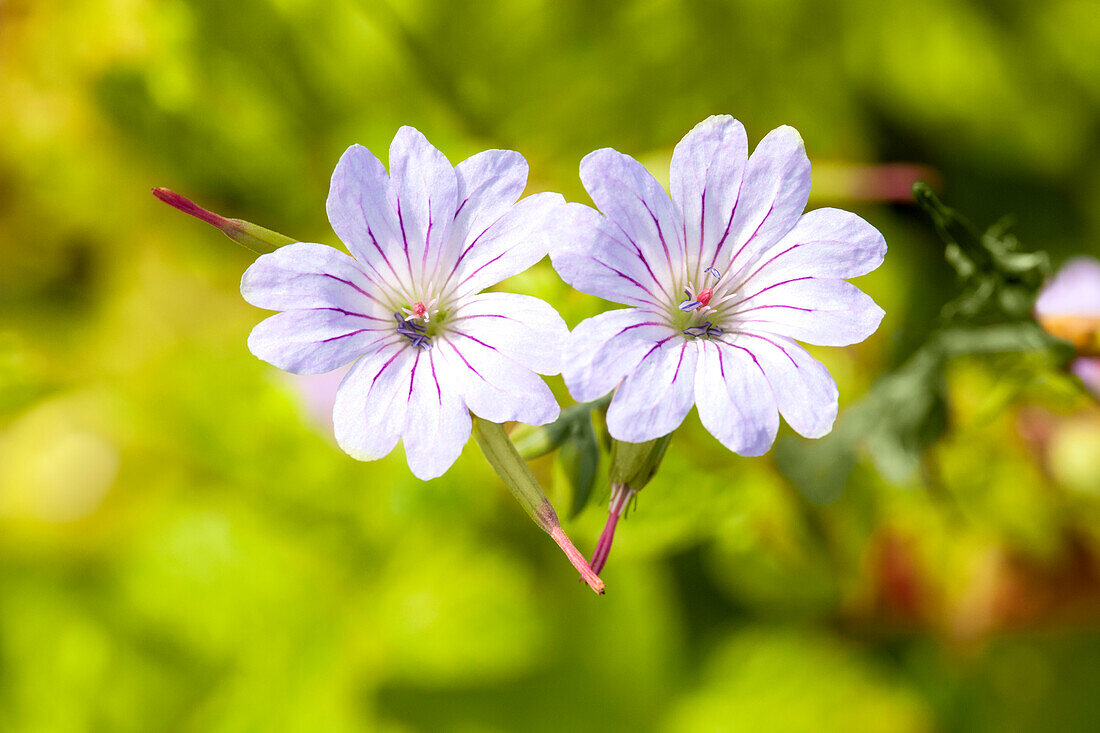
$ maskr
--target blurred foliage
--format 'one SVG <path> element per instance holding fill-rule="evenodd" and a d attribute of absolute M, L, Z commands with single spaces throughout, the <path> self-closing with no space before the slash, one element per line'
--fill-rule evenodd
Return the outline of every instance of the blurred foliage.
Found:
<path fill-rule="evenodd" d="M 1025 252 L 1001 223 L 979 235 L 966 218 L 944 205 L 925 182 L 914 184 L 914 198 L 930 218 L 945 245 L 945 258 L 957 273 L 959 293 L 940 308 L 940 326 L 898 367 L 879 378 L 867 394 L 849 409 L 841 422 L 827 438 L 811 443 L 783 440 L 776 449 L 779 467 L 813 501 L 833 501 L 843 490 L 856 461 L 855 452 L 865 446 L 871 460 L 884 477 L 896 483 L 910 481 L 919 472 L 923 453 L 945 436 L 950 409 L 944 375 L 951 358 L 982 355 L 1022 355 L 1012 367 L 1016 381 L 1026 383 L 1065 367 L 1074 356 L 1074 346 L 1046 333 L 1032 316 L 1037 295 L 1050 271 L 1047 252 Z"/>
<path fill-rule="evenodd" d="M 1100 412 L 1050 360 L 990 355 L 942 359 L 931 391 L 903 390 L 861 428 L 874 438 L 896 420 L 917 423 L 915 472 L 881 473 L 885 440 L 848 455 L 841 487 L 808 503 L 770 459 L 732 457 L 690 416 L 617 538 L 603 599 L 581 589 L 557 549 L 531 525 L 472 447 L 445 478 L 423 484 L 410 476 L 401 452 L 369 465 L 348 460 L 315 422 L 317 391 L 254 360 L 243 341 L 262 313 L 241 302 L 237 286 L 250 254 L 155 200 L 148 189 L 166 185 L 213 209 L 302 239 L 335 243 L 323 211 L 328 178 L 341 151 L 354 141 L 382 154 L 399 125 L 415 124 L 455 162 L 489 146 L 519 149 L 532 165 L 529 191 L 554 190 L 587 202 L 576 173 L 581 156 L 606 145 L 634 154 L 664 179 L 673 145 L 701 118 L 725 111 L 743 120 L 754 143 L 779 123 L 799 128 L 816 167 L 812 204 L 852 207 L 883 231 L 891 248 L 884 267 L 859 282 L 888 312 L 879 334 L 854 348 L 815 350 L 837 379 L 844 411 L 929 343 L 958 355 L 953 329 L 987 328 L 991 341 L 1025 325 L 1023 301 L 998 300 L 1019 317 L 1002 326 L 941 321 L 960 284 L 928 219 L 910 204 L 876 205 L 876 163 L 914 161 L 939 174 L 946 200 L 977 223 L 1015 213 L 1018 240 L 1058 261 L 1100 243 L 1100 21 L 1090 0 L 964 2 L 711 0 L 414 2 L 346 0 L 0 0 L 0 696 L 0 731 L 298 730 L 1096 730 L 1100 604 Z M 554 302 L 572 326 L 604 307 L 564 286 L 545 262 L 508 285 Z M 585 551 L 602 527 L 606 462 L 600 463 L 591 503 L 567 529 Z M 1002 232 L 976 249 L 958 248 L 981 278 L 1015 256 Z M 567 465 L 547 457 L 531 464 L 562 509 L 571 501 Z M 1032 288 L 1039 273 L 1025 261 L 1010 281 Z"/>

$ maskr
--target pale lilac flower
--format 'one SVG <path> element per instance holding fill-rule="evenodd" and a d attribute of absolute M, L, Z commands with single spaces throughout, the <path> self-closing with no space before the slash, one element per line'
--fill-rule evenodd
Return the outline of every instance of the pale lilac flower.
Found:
<path fill-rule="evenodd" d="M 528 167 L 522 156 L 512 151 L 491 150 L 477 154 L 455 167 L 416 130 L 405 126 L 396 134 L 389 152 L 390 175 L 367 149 L 354 145 L 343 154 L 333 174 L 327 207 L 331 225 L 352 256 L 322 244 L 296 242 L 261 257 L 242 276 L 241 292 L 252 305 L 282 311 L 258 324 L 247 339 L 250 350 L 259 358 L 295 374 L 321 374 L 356 361 L 338 389 L 333 415 L 335 437 L 342 449 L 360 461 L 386 456 L 402 438 L 411 472 L 423 479 L 440 476 L 455 462 L 471 432 L 471 412 L 491 422 L 518 421 L 537 425 L 551 422 L 559 413 L 558 405 L 539 374 L 558 374 L 567 329 L 557 312 L 544 302 L 524 295 L 481 291 L 532 266 L 548 252 L 545 222 L 558 213 L 563 202 L 558 194 L 536 194 L 516 203 L 526 184 Z"/>
<path fill-rule="evenodd" d="M 607 148 L 586 155 L 579 168 L 583 184 L 603 214 L 581 204 L 569 204 L 557 222 L 551 257 L 560 276 L 579 290 L 630 306 L 582 321 L 569 338 L 563 375 L 574 398 L 588 401 L 618 388 L 606 416 L 610 434 L 620 441 L 641 442 L 664 436 L 679 426 L 694 404 L 705 427 L 728 448 L 743 455 L 762 455 L 775 440 L 780 412 L 795 431 L 810 438 L 828 434 L 837 414 L 837 387 L 826 369 L 795 341 L 838 347 L 862 341 L 875 331 L 884 313 L 867 295 L 843 280 L 872 271 L 882 263 L 886 247 L 882 234 L 860 217 L 834 208 L 803 213 L 810 187 L 810 167 L 801 138 L 793 128 L 783 126 L 766 135 L 749 159 L 744 127 L 731 117 L 721 116 L 702 121 L 676 146 L 671 163 L 671 198 L 637 160 Z"/>
<path fill-rule="evenodd" d="M 299 404 L 311 426 L 329 436 L 333 436 L 333 411 L 339 387 L 350 368 L 349 364 L 335 370 L 321 374 L 300 374 L 285 373 L 281 375 L 298 398 Z"/>
<path fill-rule="evenodd" d="M 1078 257 L 1068 261 L 1041 291 L 1035 306 L 1035 316 L 1047 331 L 1074 344 L 1080 353 L 1091 354 L 1073 359 L 1070 369 L 1096 398 L 1100 400 L 1100 358 L 1096 355 L 1100 348 L 1100 261 L 1090 257 Z"/>

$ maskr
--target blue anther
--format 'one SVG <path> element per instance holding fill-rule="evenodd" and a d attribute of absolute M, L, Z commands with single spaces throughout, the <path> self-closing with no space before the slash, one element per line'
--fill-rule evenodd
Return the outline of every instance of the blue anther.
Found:
<path fill-rule="evenodd" d="M 425 335 L 426 331 L 424 326 L 412 320 L 406 318 L 399 313 L 393 313 L 397 323 L 397 333 L 404 336 L 409 339 L 414 346 L 427 349 L 431 349 L 431 340 Z"/>

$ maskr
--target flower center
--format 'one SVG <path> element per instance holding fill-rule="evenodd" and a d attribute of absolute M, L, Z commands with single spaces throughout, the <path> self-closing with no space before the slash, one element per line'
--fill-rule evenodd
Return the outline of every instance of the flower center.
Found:
<path fill-rule="evenodd" d="M 710 304 L 713 297 L 715 287 L 722 276 L 719 271 L 712 267 L 704 271 L 707 280 L 703 283 L 708 286 L 697 292 L 693 283 L 689 281 L 688 285 L 684 290 L 686 299 L 678 305 L 678 309 L 685 314 L 689 313 L 693 315 L 685 321 L 681 320 L 679 325 L 684 326 L 688 322 L 696 321 L 691 325 L 681 328 L 683 334 L 696 338 L 712 338 L 720 335 L 725 331 L 710 320 L 706 320 L 699 323 L 703 316 L 714 311 Z M 708 283 L 713 277 L 713 285 Z"/>

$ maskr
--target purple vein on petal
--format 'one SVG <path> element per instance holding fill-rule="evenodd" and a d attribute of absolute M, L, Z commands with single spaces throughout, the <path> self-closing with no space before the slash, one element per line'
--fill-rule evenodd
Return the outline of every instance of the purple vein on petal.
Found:
<path fill-rule="evenodd" d="M 614 267 L 592 257 L 591 260 L 616 274 L 616 275 L 629 281 L 646 293 L 655 301 L 659 300 L 657 295 L 633 278 L 623 273 Z"/>
<path fill-rule="evenodd" d="M 741 332 L 739 335 L 758 339 L 762 340 L 774 346 L 782 352 L 791 362 L 798 371 L 801 367 L 797 362 L 785 348 L 772 340 L 758 334 L 747 332 Z"/>
<path fill-rule="evenodd" d="M 722 236 L 716 246 L 710 267 L 715 267 L 716 264 L 729 235 L 740 198 L 740 191 L 741 183 L 739 183 L 738 194 L 735 200 Z"/>
<path fill-rule="evenodd" d="M 751 295 L 747 296 L 736 302 L 728 306 L 728 308 L 735 308 L 736 306 L 751 300 L 766 292 L 775 288 L 795 282 L 816 279 L 811 276 L 803 276 L 805 277 L 793 278 L 770 285 Z M 765 306 L 756 306 L 760 308 Z M 747 312 L 748 310 L 742 312 Z"/>
<path fill-rule="evenodd" d="M 389 319 L 380 318 L 373 316 L 356 312 L 350 311 L 337 307 L 325 306 L 327 307 L 300 309 L 303 310 L 327 310 L 341 313 L 348 316 L 358 317 L 370 320 L 384 322 L 388 323 Z"/>
<path fill-rule="evenodd" d="M 676 369 L 674 373 L 672 381 L 675 382 L 678 376 L 683 360 L 686 349 L 688 345 L 686 342 L 681 346 L 681 353 L 677 365 Z"/>
<path fill-rule="evenodd" d="M 652 270 L 648 260 L 636 242 L 630 237 L 622 226 L 617 222 L 611 221 L 618 228 L 634 250 L 631 254 L 641 260 L 651 278 L 662 292 L 667 294 L 664 284 L 659 280 Z M 623 249 L 629 251 L 626 244 L 614 237 L 607 237 Z"/>
<path fill-rule="evenodd" d="M 417 349 L 414 363 L 411 370 L 409 389 L 407 399 L 407 401 L 411 402 L 412 395 L 415 382 L 415 377 L 421 354 L 421 350 Z"/>
<path fill-rule="evenodd" d="M 433 379 L 437 389 L 437 395 L 438 403 L 442 408 L 442 392 L 436 372 L 434 362 L 434 358 L 429 352 L 429 362 Z"/>
<path fill-rule="evenodd" d="M 451 329 L 451 333 L 457 334 L 477 343 L 484 347 L 498 353 L 500 351 L 495 347 L 480 340 L 464 332 L 455 329 Z"/>
<path fill-rule="evenodd" d="M 475 368 L 471 365 L 465 357 L 457 347 L 447 339 L 443 338 L 442 341 L 452 349 L 463 362 L 467 368 L 480 378 L 484 382 L 488 383 L 484 376 Z"/>
<path fill-rule="evenodd" d="M 728 270 L 733 270 L 733 265 L 759 232 L 762 227 L 771 215 L 774 210 L 774 199 L 772 204 L 765 216 L 758 225 L 756 229 L 751 236 L 747 238 L 741 247 L 731 260 L 729 265 Z"/>
<path fill-rule="evenodd" d="M 403 351 L 402 349 L 399 349 L 381 368 L 372 380 L 371 385 L 372 390 L 377 381 Z"/>
<path fill-rule="evenodd" d="M 401 198 L 399 194 L 397 201 L 397 212 L 402 239 L 404 252 L 409 270 L 410 277 L 413 277 L 411 262 L 411 257 L 409 251 L 409 246 L 406 232 L 403 220 L 403 216 L 401 206 Z"/>
<path fill-rule="evenodd" d="M 351 287 L 369 299 L 377 303 L 381 303 L 375 296 L 365 291 L 354 283 L 350 281 L 328 273 L 319 273 L 321 276 L 335 280 L 345 284 Z"/>
<path fill-rule="evenodd" d="M 471 197 L 467 196 L 459 205 L 456 210 L 454 219 L 456 219 Z"/>

